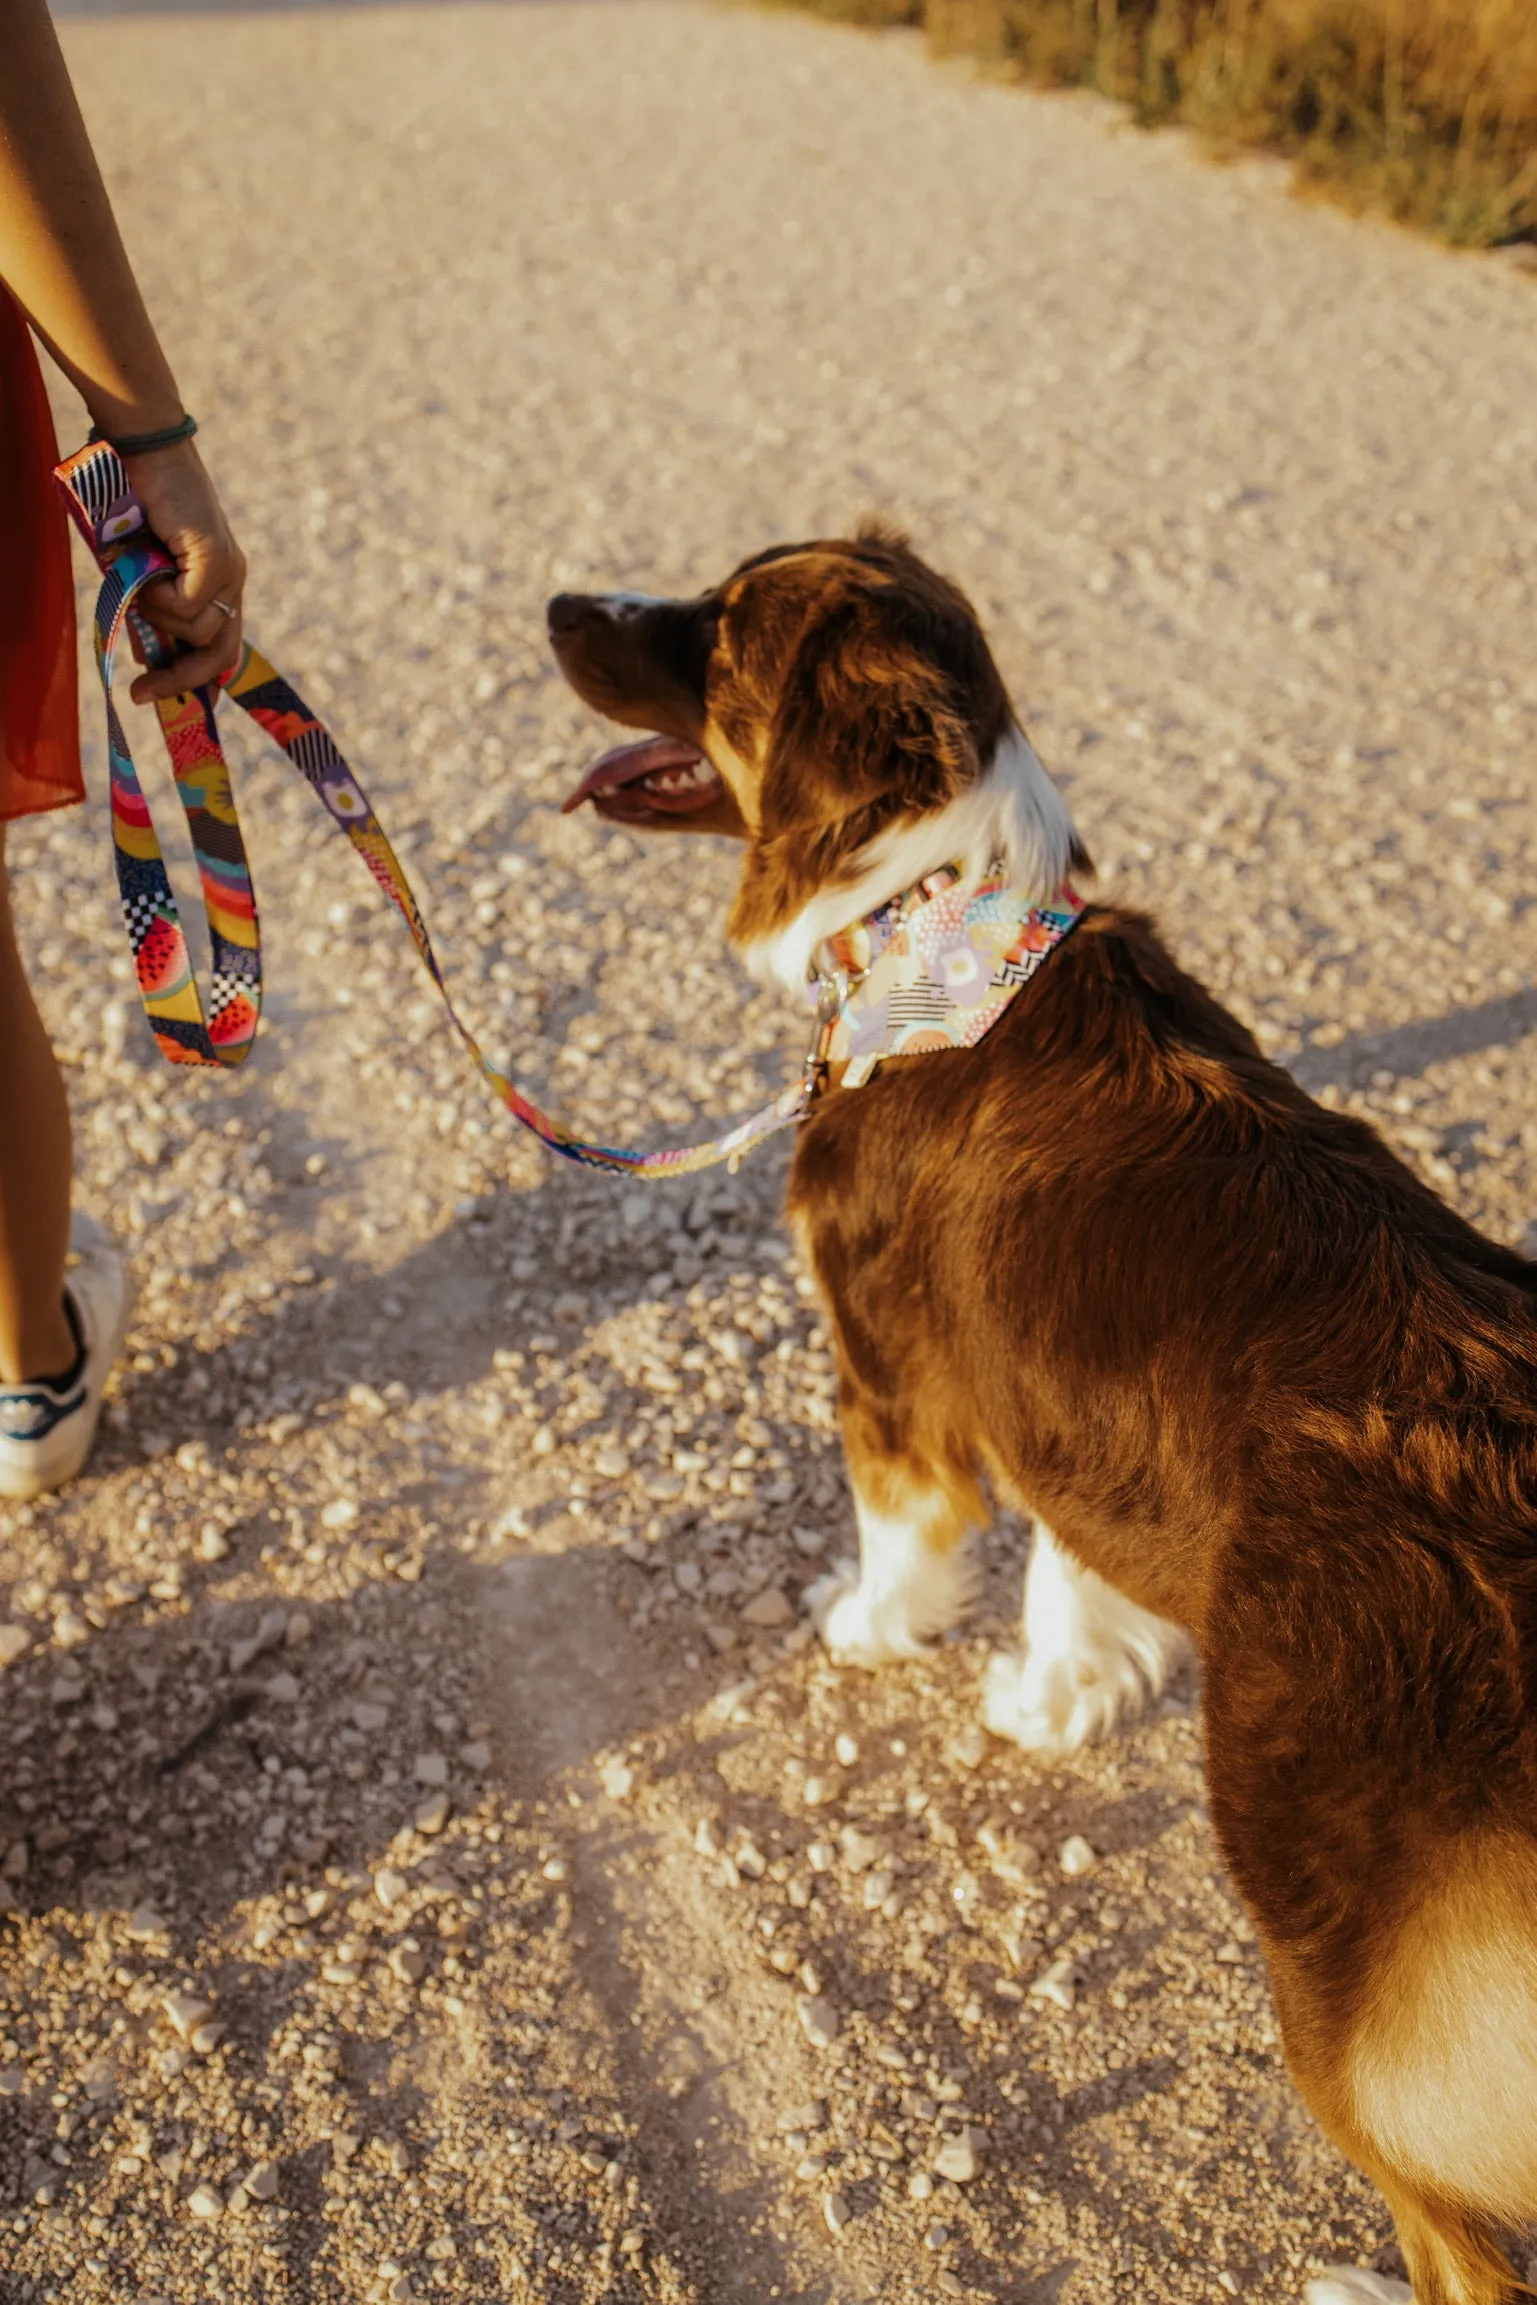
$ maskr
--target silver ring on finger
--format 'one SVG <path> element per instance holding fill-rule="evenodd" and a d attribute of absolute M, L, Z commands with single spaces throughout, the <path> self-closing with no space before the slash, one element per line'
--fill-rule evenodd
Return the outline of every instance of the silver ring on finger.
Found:
<path fill-rule="evenodd" d="M 216 597 L 211 600 L 210 605 L 221 612 L 222 616 L 226 619 L 233 619 L 237 614 L 237 608 Z"/>

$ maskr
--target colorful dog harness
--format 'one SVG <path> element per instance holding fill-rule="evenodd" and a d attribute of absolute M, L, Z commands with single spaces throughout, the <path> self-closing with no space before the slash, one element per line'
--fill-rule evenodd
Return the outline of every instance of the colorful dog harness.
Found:
<path fill-rule="evenodd" d="M 799 1081 L 722 1135 L 699 1145 L 645 1154 L 582 1141 L 549 1117 L 486 1057 L 454 1008 L 410 884 L 371 805 L 324 724 L 257 650 L 248 645 L 224 687 L 290 759 L 401 915 L 457 1033 L 483 1076 L 514 1118 L 562 1158 L 609 1171 L 662 1179 L 737 1161 L 770 1136 L 806 1117 L 829 1064 L 845 1063 L 844 1085 L 858 1085 L 885 1055 L 976 1043 L 1080 916 L 1082 901 L 1066 886 L 1044 908 L 1026 904 L 998 873 L 965 891 L 956 868 L 944 868 L 832 940 L 833 967 L 809 988 L 817 1019 Z M 115 864 L 142 1002 L 162 1054 L 171 1062 L 232 1067 L 244 1061 L 256 1037 L 262 993 L 257 905 L 215 717 L 217 687 L 158 701 L 157 710 L 192 840 L 208 918 L 212 960 L 209 1004 L 205 1015 L 164 860 L 113 695 L 114 656 L 130 623 L 151 666 L 165 665 L 171 652 L 136 605 L 146 586 L 176 572 L 176 564 L 151 535 L 116 451 L 101 441 L 64 460 L 56 472 L 72 513 L 103 573 L 95 614 L 95 651 L 105 704 Z"/>

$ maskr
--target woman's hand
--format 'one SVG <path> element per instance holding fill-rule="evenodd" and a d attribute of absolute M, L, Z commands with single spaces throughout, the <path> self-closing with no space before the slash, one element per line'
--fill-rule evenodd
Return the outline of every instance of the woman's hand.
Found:
<path fill-rule="evenodd" d="M 148 586 L 140 599 L 146 618 L 161 634 L 190 648 L 168 667 L 144 673 L 132 683 L 131 695 L 138 704 L 178 694 L 218 679 L 238 664 L 242 639 L 242 598 L 247 566 L 193 441 L 124 460 L 129 482 L 144 507 L 150 528 L 177 561 L 179 575 Z"/>

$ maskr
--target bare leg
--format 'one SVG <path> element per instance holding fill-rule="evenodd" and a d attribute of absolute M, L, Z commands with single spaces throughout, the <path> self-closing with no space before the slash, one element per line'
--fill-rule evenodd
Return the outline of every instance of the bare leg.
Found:
<path fill-rule="evenodd" d="M 4 826 L 0 824 L 0 1383 L 13 1384 L 66 1371 L 75 1359 L 76 1342 L 63 1308 L 64 1269 L 69 1238 L 72 1162 L 70 1119 L 63 1079 L 24 973 L 14 934 L 4 863 Z"/>

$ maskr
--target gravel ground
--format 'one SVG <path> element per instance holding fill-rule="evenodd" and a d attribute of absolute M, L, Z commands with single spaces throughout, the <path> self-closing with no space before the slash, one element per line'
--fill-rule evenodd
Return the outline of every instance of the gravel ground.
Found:
<path fill-rule="evenodd" d="M 549 1167 L 484 1097 L 372 889 L 283 765 L 234 728 L 270 960 L 270 1019 L 254 1064 L 232 1079 L 162 1068 L 130 999 L 99 800 L 12 841 L 18 909 L 75 1096 L 84 1196 L 131 1245 L 140 1303 L 95 1463 L 65 1498 L 0 1515 L 0 1886 L 0 2297 L 9 2300 L 917 2300 L 1279 2300 L 1328 2259 L 1396 2264 L 1382 2205 L 1321 2138 L 1286 2082 L 1263 1977 L 1206 1825 L 1193 1685 L 1116 1744 L 1050 1768 L 981 1736 L 976 1683 L 1016 1599 L 1023 1531 L 996 1531 L 978 1623 L 923 1665 L 868 1679 L 820 1660 L 797 1596 L 851 1533 L 824 1342 L 777 1223 L 781 1153 L 697 1185 L 633 1186 Z M 609 1140 L 653 1142 L 744 1108 L 793 1061 L 800 1025 L 743 983 L 718 936 L 731 860 L 708 842 L 651 848 L 555 809 L 599 739 L 542 648 L 545 593 L 591 580 L 691 588 L 758 545 L 887 510 L 976 594 L 1034 732 L 1115 884 L 1159 909 L 1181 951 L 1323 1095 L 1365 1111 L 1473 1219 L 1516 1240 L 1537 1206 L 1535 293 L 1512 260 L 1463 258 L 1293 202 L 1271 166 L 1218 170 L 1088 104 L 988 87 L 934 69 L 911 42 L 659 0 L 149 19 L 71 25 L 67 44 L 128 230 L 252 560 L 252 630 L 334 722 L 406 849 L 468 1013 L 535 1088 Z"/>

